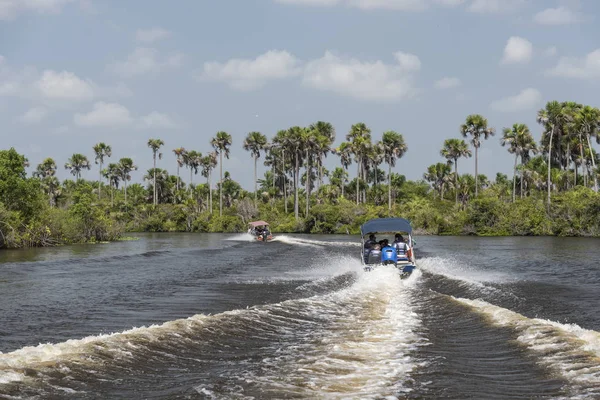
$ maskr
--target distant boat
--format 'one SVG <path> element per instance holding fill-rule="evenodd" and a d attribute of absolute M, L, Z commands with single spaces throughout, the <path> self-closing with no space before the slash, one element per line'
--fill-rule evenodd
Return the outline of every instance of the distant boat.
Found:
<path fill-rule="evenodd" d="M 268 222 L 262 221 L 254 221 L 249 223 L 248 233 L 253 236 L 256 240 L 265 242 L 270 241 L 274 238 L 273 237 L 270 231 Z"/>
<path fill-rule="evenodd" d="M 361 226 L 361 261 L 364 266 L 365 271 L 370 271 L 377 266 L 386 265 L 395 265 L 401 272 L 402 279 L 409 276 L 416 267 L 416 259 L 414 251 L 415 242 L 412 236 L 412 227 L 408 220 L 401 218 L 380 218 L 370 220 Z M 377 238 L 378 235 L 383 235 L 385 238 Z"/>

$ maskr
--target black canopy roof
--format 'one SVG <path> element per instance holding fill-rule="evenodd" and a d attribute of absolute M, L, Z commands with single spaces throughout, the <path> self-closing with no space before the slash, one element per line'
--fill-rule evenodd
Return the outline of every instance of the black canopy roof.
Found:
<path fill-rule="evenodd" d="M 410 234 L 412 232 L 412 228 L 408 220 L 401 218 L 379 218 L 370 220 L 361 226 L 361 235 L 364 236 L 369 233 L 398 232 L 405 232 Z"/>

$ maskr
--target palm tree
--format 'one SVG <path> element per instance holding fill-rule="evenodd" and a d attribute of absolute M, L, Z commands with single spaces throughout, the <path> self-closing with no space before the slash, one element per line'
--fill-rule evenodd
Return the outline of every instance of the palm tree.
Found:
<path fill-rule="evenodd" d="M 488 127 L 488 121 L 482 116 L 478 114 L 468 115 L 465 122 L 460 128 L 461 134 L 465 137 L 470 136 L 472 137 L 471 142 L 475 150 L 475 198 L 478 194 L 478 149 L 480 148 L 482 139 L 486 140 L 495 134 L 494 128 Z"/>
<path fill-rule="evenodd" d="M 519 141 L 519 137 L 527 133 L 529 134 L 529 128 L 524 124 L 519 124 L 515 123 L 517 124 L 513 124 L 512 128 L 503 128 L 503 136 L 501 140 L 501 146 L 509 146 L 507 151 L 511 154 L 515 154 L 515 158 L 513 172 L 513 182 L 512 199 L 515 203 L 516 193 L 516 178 L 517 164 L 518 158 L 520 154 Z"/>
<path fill-rule="evenodd" d="M 120 171 L 119 164 L 114 163 L 110 163 L 106 168 L 102 170 L 102 175 L 108 180 L 111 191 L 111 208 L 114 204 L 114 197 L 113 188 L 118 188 L 119 183 L 120 179 Z"/>
<path fill-rule="evenodd" d="M 51 177 L 55 175 L 57 168 L 56 162 L 51 158 L 46 158 L 37 166 L 36 171 L 33 172 L 33 177 L 37 177 L 42 179 L 47 177 Z"/>
<path fill-rule="evenodd" d="M 257 201 L 257 195 L 258 191 L 257 186 L 257 161 L 261 153 L 265 148 L 267 144 L 267 139 L 264 135 L 259 132 L 250 132 L 245 139 L 243 145 L 244 150 L 250 151 L 254 159 L 254 189 L 255 205 Z"/>
<path fill-rule="evenodd" d="M 183 147 L 178 147 L 180 148 L 173 149 L 173 153 L 174 153 L 176 157 L 177 167 L 177 186 L 176 184 L 177 191 L 179 190 L 180 182 L 180 172 L 179 174 L 180 167 L 183 167 L 185 163 L 184 162 L 184 154 L 186 153 L 186 149 Z"/>
<path fill-rule="evenodd" d="M 363 170 L 365 156 L 371 144 L 371 131 L 363 122 L 352 125 L 350 131 L 346 136 L 346 140 L 351 143 L 352 152 L 355 156 L 355 160 L 357 164 L 356 201 L 359 205 L 359 182 L 361 178 Z"/>
<path fill-rule="evenodd" d="M 556 101 L 551 101 L 546 104 L 545 108 L 538 111 L 537 118 L 537 122 L 543 125 L 546 131 L 550 130 L 550 135 L 548 147 L 547 170 L 547 202 L 549 208 L 551 201 L 551 168 L 552 146 L 553 137 L 556 129 L 561 124 L 564 119 L 564 116 L 561 104 Z"/>
<path fill-rule="evenodd" d="M 391 210 L 392 205 L 391 188 L 391 168 L 395 166 L 396 160 L 402 157 L 408 149 L 406 144 L 402 135 L 393 131 L 388 131 L 383 133 L 382 142 L 381 141 L 385 161 L 388 165 L 388 210 Z"/>
<path fill-rule="evenodd" d="M 216 136 L 210 141 L 211 145 L 219 156 L 220 158 L 219 167 L 220 165 L 220 183 L 219 187 L 220 197 L 220 218 L 222 215 L 223 185 L 223 154 L 228 160 L 230 151 L 229 149 L 232 143 L 231 135 L 225 132 L 221 131 L 216 134 Z"/>
<path fill-rule="evenodd" d="M 424 179 L 431 183 L 435 190 L 439 191 L 441 201 L 444 200 L 444 191 L 446 186 L 450 181 L 452 174 L 450 165 L 447 163 L 438 163 L 428 167 L 427 173 L 424 174 Z M 434 194 L 434 200 L 435 198 L 435 192 Z"/>
<path fill-rule="evenodd" d="M 332 152 L 340 157 L 340 162 L 347 176 L 348 167 L 352 164 L 352 155 L 351 144 L 348 142 L 342 142 L 339 147 L 335 148 Z M 341 192 L 341 196 L 344 197 L 344 185 L 342 185 Z"/>
<path fill-rule="evenodd" d="M 456 203 L 458 203 L 458 190 L 455 189 L 458 187 L 458 175 L 457 162 L 459 158 L 464 157 L 471 157 L 472 153 L 467 144 L 464 140 L 452 138 L 445 140 L 443 147 L 440 153 L 443 157 L 447 159 L 449 163 L 453 162 L 454 166 L 454 180 Z"/>
<path fill-rule="evenodd" d="M 299 176 L 300 164 L 302 159 L 303 145 L 303 140 L 305 133 L 305 128 L 294 126 L 289 129 L 286 133 L 284 139 L 285 146 L 289 148 L 289 150 L 293 156 L 294 164 L 294 187 L 295 191 L 294 200 L 294 210 L 295 218 L 299 220 Z"/>
<path fill-rule="evenodd" d="M 150 138 L 147 143 L 148 147 L 151 148 L 153 155 L 153 171 L 155 175 L 157 170 L 156 167 L 156 159 L 158 153 L 158 159 L 162 159 L 162 153 L 159 153 L 159 149 L 165 144 L 161 139 L 154 139 Z M 154 177 L 153 188 L 153 204 L 156 206 L 157 202 L 156 175 Z"/>
<path fill-rule="evenodd" d="M 78 181 L 81 176 L 81 171 L 84 169 L 90 170 L 91 168 L 90 163 L 86 156 L 78 153 L 74 153 L 65 165 L 65 169 L 70 169 L 71 174 L 75 176 Z"/>
<path fill-rule="evenodd" d="M 95 164 L 99 164 L 99 175 L 98 194 L 99 200 L 101 197 L 102 172 L 104 160 L 105 157 L 111 157 L 112 153 L 111 146 L 101 142 L 93 146 L 93 149 L 95 153 Z"/>
<path fill-rule="evenodd" d="M 118 169 L 119 177 L 124 183 L 124 190 L 125 202 L 127 205 L 127 182 L 131 180 L 131 176 L 130 173 L 138 168 L 133 162 L 132 158 L 120 158 L 118 165 Z"/>
<path fill-rule="evenodd" d="M 324 157 L 326 157 L 335 139 L 335 129 L 331 123 L 322 121 L 318 121 L 309 126 L 309 130 L 316 132 L 316 152 L 317 166 L 319 174 L 319 186 L 322 185 L 323 172 L 322 167 Z"/>
<path fill-rule="evenodd" d="M 202 175 L 207 178 L 207 183 L 209 200 L 208 202 L 211 215 L 213 211 L 212 202 L 212 170 L 216 167 L 217 163 L 217 155 L 215 152 L 211 152 L 206 156 L 201 158 L 200 164 L 202 167 Z"/>
<path fill-rule="evenodd" d="M 600 110 L 597 108 L 585 106 L 575 115 L 575 123 L 579 131 L 584 133 L 588 146 L 592 167 L 592 171 L 596 171 L 595 157 L 593 155 L 590 138 L 595 136 L 597 140 L 600 138 L 599 134 L 600 126 Z M 594 190 L 598 192 L 598 186 L 597 173 L 593 172 L 594 184 Z"/>

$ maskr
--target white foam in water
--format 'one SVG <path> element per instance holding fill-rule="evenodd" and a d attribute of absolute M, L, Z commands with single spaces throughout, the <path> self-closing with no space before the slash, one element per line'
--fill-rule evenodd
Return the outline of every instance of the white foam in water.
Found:
<path fill-rule="evenodd" d="M 411 352 L 424 340 L 414 332 L 421 322 L 411 306 L 412 294 L 410 286 L 415 283 L 400 279 L 397 269 L 391 266 L 378 268 L 368 273 L 362 272 L 352 286 L 334 293 L 281 303 L 266 307 L 274 310 L 278 308 L 295 315 L 304 315 L 306 319 L 314 318 L 322 322 L 315 323 L 301 338 L 296 331 L 289 332 L 291 346 L 285 345 L 277 349 L 277 358 L 263 360 L 264 367 L 259 375 L 246 377 L 257 383 L 263 392 L 295 394 L 317 398 L 396 398 L 398 393 L 406 390 L 403 385 L 418 362 L 411 358 Z M 354 267 L 360 267 L 359 261 L 354 261 Z"/>
<path fill-rule="evenodd" d="M 470 265 L 468 261 L 455 258 L 428 257 L 417 260 L 418 266 L 423 270 L 452 279 L 457 279 L 476 286 L 483 286 L 483 282 L 506 282 L 512 280 L 511 275 L 503 272 L 486 270 Z"/>
<path fill-rule="evenodd" d="M 276 241 L 288 244 L 313 247 L 321 247 L 330 244 L 327 242 L 316 241 L 300 239 L 295 237 L 284 235 L 275 235 L 272 241 Z"/>
<path fill-rule="evenodd" d="M 242 233 L 242 234 L 235 235 L 231 237 L 225 239 L 225 240 L 230 241 L 234 241 L 251 242 L 256 241 L 256 237 L 250 234 L 246 233 Z"/>
<path fill-rule="evenodd" d="M 536 318 L 528 318 L 520 314 L 501 307 L 496 306 L 481 300 L 473 300 L 461 298 L 456 298 L 456 300 L 473 308 L 490 318 L 493 323 L 499 326 L 512 328 L 519 333 L 518 341 L 538 355 L 543 365 L 560 372 L 562 376 L 584 391 L 591 389 L 596 395 L 600 395 L 600 364 L 598 360 L 600 356 L 600 332 L 584 329 L 575 324 L 562 324 L 557 322 Z"/>

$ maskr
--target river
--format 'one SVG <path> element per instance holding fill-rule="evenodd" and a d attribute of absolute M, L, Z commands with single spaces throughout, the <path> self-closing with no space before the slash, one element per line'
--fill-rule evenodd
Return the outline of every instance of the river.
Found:
<path fill-rule="evenodd" d="M 357 236 L 279 235 L 270 243 L 251 242 L 244 235 L 182 234 L 140 234 L 137 241 L 0 252 L 0 399 L 13 399 L 503 399 L 600 399 L 600 243 L 597 239 L 528 238 L 417 237 L 418 269 L 404 281 L 391 266 L 363 273 L 358 257 L 359 248 Z"/>

